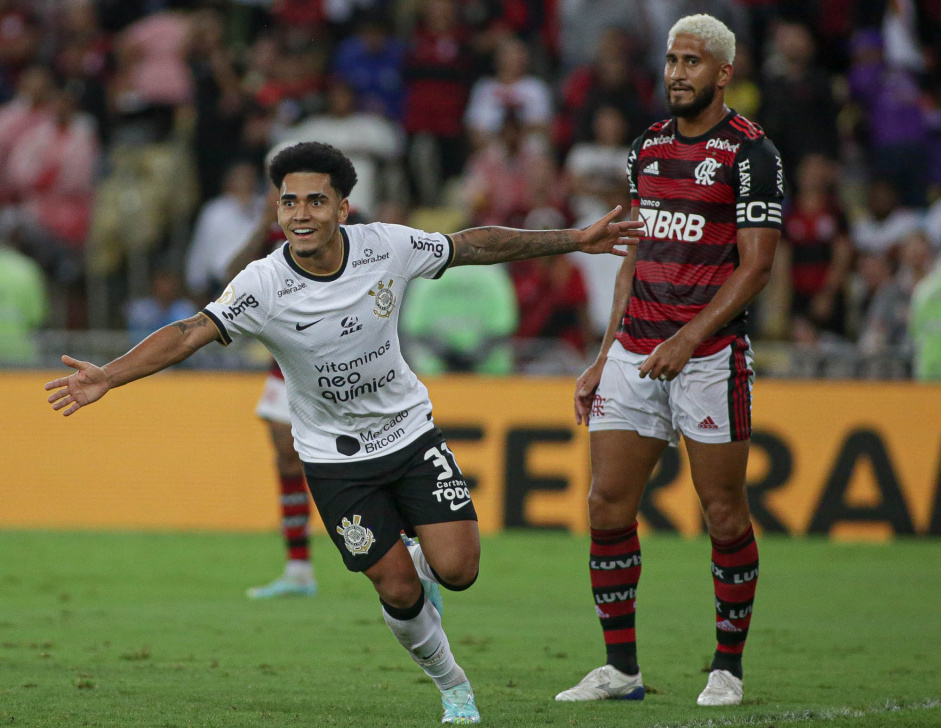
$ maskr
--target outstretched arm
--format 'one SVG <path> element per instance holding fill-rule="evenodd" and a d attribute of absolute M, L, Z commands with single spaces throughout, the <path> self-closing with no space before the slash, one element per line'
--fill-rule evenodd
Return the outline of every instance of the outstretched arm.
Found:
<path fill-rule="evenodd" d="M 45 385 L 46 391 L 55 390 L 48 399 L 55 411 L 68 407 L 63 414 L 68 417 L 82 407 L 97 401 L 113 388 L 150 375 L 186 359 L 202 347 L 218 338 L 218 332 L 208 317 L 201 313 L 190 318 L 173 323 L 156 331 L 126 354 L 101 367 L 66 356 L 62 356 L 63 363 L 77 370 L 72 375 L 54 380 Z"/>
<path fill-rule="evenodd" d="M 612 222 L 621 213 L 621 205 L 613 210 L 585 229 L 549 230 L 523 230 L 492 226 L 464 230 L 451 236 L 454 243 L 454 258 L 452 265 L 490 264 L 579 251 L 590 253 L 611 253 L 622 256 L 627 254 L 615 245 L 635 244 L 643 229 L 643 222 L 630 221 Z"/>
<path fill-rule="evenodd" d="M 623 318 L 629 301 L 636 264 L 637 247 L 628 248 L 627 255 L 622 262 L 616 279 L 611 312 L 608 325 L 596 359 L 582 374 L 576 381 L 574 398 L 575 420 L 577 425 L 588 425 L 592 401 L 600 381 L 609 351 L 614 342 L 617 331 Z M 639 219 L 638 207 L 632 207 L 632 220 Z"/>

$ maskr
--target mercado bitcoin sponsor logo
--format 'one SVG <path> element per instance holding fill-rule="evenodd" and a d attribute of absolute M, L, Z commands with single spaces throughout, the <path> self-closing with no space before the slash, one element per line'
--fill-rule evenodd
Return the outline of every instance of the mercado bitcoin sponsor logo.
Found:
<path fill-rule="evenodd" d="M 405 436 L 405 429 L 399 426 L 409 415 L 408 410 L 403 410 L 385 422 L 377 429 L 360 433 L 360 438 L 363 442 L 367 453 L 375 452 L 397 441 Z"/>

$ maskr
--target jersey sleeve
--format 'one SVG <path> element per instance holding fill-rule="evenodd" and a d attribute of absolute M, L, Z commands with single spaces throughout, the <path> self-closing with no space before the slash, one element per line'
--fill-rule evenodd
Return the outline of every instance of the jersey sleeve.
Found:
<path fill-rule="evenodd" d="M 642 147 L 643 134 L 635 139 L 631 146 L 627 161 L 627 166 L 626 170 L 632 202 L 632 206 L 639 206 L 640 202 L 638 188 L 638 167 L 639 153 Z"/>
<path fill-rule="evenodd" d="M 269 317 L 269 306 L 272 296 L 266 294 L 266 288 L 260 265 L 251 264 L 238 274 L 225 289 L 219 299 L 208 304 L 202 311 L 218 329 L 223 345 L 227 345 L 242 334 L 255 335 L 261 332 Z"/>
<path fill-rule="evenodd" d="M 404 276 L 411 280 L 420 277 L 432 279 L 440 278 L 454 259 L 454 245 L 450 236 L 442 233 L 431 233 L 403 226 L 391 225 L 389 227 Z"/>
<path fill-rule="evenodd" d="M 755 143 L 744 145 L 736 157 L 734 182 L 736 189 L 736 220 L 738 228 L 757 227 L 768 227 L 780 230 L 782 226 L 782 206 L 785 190 L 785 181 L 780 154 L 773 144 L 765 136 Z"/>

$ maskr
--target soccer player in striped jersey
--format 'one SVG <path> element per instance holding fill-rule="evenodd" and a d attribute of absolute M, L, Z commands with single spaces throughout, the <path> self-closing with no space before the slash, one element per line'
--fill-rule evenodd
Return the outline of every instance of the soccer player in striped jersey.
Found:
<path fill-rule="evenodd" d="M 434 420 L 428 394 L 402 357 L 398 334 L 399 304 L 410 279 L 440 277 L 450 266 L 496 263 L 576 251 L 627 254 L 616 246 L 629 243 L 642 226 L 639 222 L 615 222 L 620 206 L 584 230 L 529 231 L 498 227 L 476 228 L 448 235 L 388 224 L 348 225 L 349 195 L 357 179 L 350 160 L 331 146 L 308 141 L 286 148 L 270 164 L 270 179 L 279 190 L 278 220 L 287 240 L 278 250 L 240 271 L 220 298 L 197 315 L 158 330 L 131 351 L 103 367 L 64 356 L 62 362 L 78 371 L 46 384 L 52 406 L 67 416 L 103 397 L 110 389 L 152 374 L 181 361 L 215 340 L 227 345 L 235 336 L 248 335 L 263 343 L 275 357 L 285 377 L 294 439 L 313 499 L 348 569 L 366 574 L 379 595 L 383 616 L 394 636 L 441 691 L 443 723 L 467 724 L 481 721 L 469 680 L 454 658 L 442 626 L 439 585 L 454 590 L 468 589 L 477 578 L 480 548 L 476 515 L 465 479 Z M 417 533 L 421 543 L 406 543 L 399 537 L 401 531 Z"/>
<path fill-rule="evenodd" d="M 576 423 L 589 425 L 593 476 L 589 498 L 591 537 L 589 569 L 593 593 L 606 644 L 606 664 L 590 672 L 579 684 L 556 695 L 558 701 L 644 698 L 635 639 L 635 604 L 642 563 L 636 517 L 643 490 L 664 448 L 684 439 L 694 484 L 712 543 L 712 570 L 715 592 L 717 644 L 707 685 L 696 701 L 701 705 L 730 705 L 742 702 L 742 653 L 749 628 L 758 573 L 758 556 L 746 497 L 745 478 L 751 429 L 752 353 L 746 333 L 746 306 L 766 286 L 780 234 L 784 181 L 780 156 L 760 128 L 724 105 L 724 90 L 732 77 L 736 37 L 723 23 L 706 14 L 682 17 L 669 32 L 664 74 L 665 90 L 672 117 L 649 127 L 633 144 L 627 162 L 634 218 L 646 221 L 646 233 L 623 261 L 617 278 L 610 322 L 596 361 L 577 380 L 574 399 Z"/>

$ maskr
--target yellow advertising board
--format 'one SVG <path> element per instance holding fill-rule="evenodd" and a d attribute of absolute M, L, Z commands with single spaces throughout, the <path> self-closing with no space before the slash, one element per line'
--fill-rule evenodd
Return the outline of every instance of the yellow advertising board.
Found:
<path fill-rule="evenodd" d="M 114 391 L 99 403 L 66 419 L 46 405 L 42 384 L 58 374 L 47 372 L 0 372 L 0 401 L 5 415 L 0 422 L 0 527 L 267 530 L 279 525 L 273 457 L 265 429 L 253 413 L 264 375 L 202 372 L 167 372 Z M 748 476 L 750 502 L 758 531 L 795 534 L 816 533 L 842 538 L 941 534 L 941 387 L 906 383 L 758 381 L 754 398 L 754 434 Z M 587 529 L 586 499 L 590 484 L 588 432 L 574 425 L 571 401 L 573 382 L 566 379 L 449 377 L 428 381 L 437 421 L 444 430 L 473 491 L 482 531 L 491 533 L 506 527 L 558 527 L 580 532 Z M 682 447 L 667 450 L 647 489 L 639 517 L 643 528 L 694 534 L 702 530 L 701 516 Z"/>

